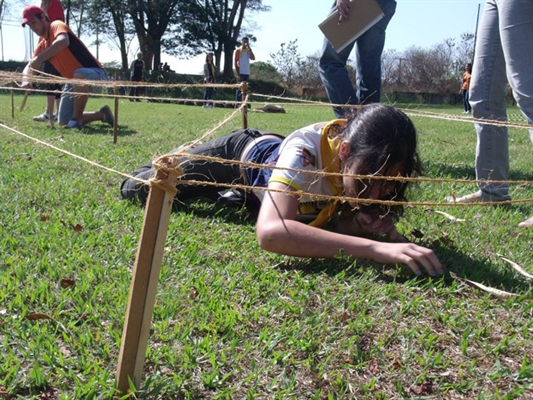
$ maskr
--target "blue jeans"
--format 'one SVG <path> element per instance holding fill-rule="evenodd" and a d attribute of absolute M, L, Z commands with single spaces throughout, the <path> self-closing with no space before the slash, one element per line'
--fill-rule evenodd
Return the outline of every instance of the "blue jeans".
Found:
<path fill-rule="evenodd" d="M 518 106 L 532 127 L 529 132 L 533 142 L 533 2 L 529 0 L 487 0 L 480 23 L 470 89 L 470 100 L 474 118 L 507 121 L 506 102 L 506 87 L 509 82 Z M 509 176 L 508 128 L 476 122 L 475 127 L 477 134 L 476 161 L 476 179 L 508 180 Z M 507 184 L 479 184 L 483 199 L 497 201 L 510 199 Z"/>
<path fill-rule="evenodd" d="M 471 106 L 469 100 L 469 90 L 464 90 L 463 88 L 462 93 L 464 107 L 464 111 L 467 112 L 471 112 Z"/>
<path fill-rule="evenodd" d="M 74 100 L 75 96 L 71 95 L 71 92 L 73 92 L 73 85 L 69 84 L 65 84 L 62 91 L 58 114 L 58 120 L 59 124 L 63 124 L 67 123 L 72 119 L 74 111 Z M 82 75 L 85 79 L 90 80 L 108 80 L 108 75 L 105 69 L 95 68 L 79 68 L 74 71 L 74 73 L 78 73 Z"/>
<path fill-rule="evenodd" d="M 203 100 L 211 100 L 213 95 L 214 89 L 213 87 L 207 87 L 204 89 L 204 93 Z M 214 83 L 214 80 L 211 76 L 207 81 L 206 83 Z M 208 104 L 207 102 L 203 104 L 205 105 Z"/>
<path fill-rule="evenodd" d="M 325 37 L 320 58 L 319 71 L 329 99 L 332 104 L 365 104 L 379 102 L 381 93 L 381 58 L 385 41 L 385 31 L 396 10 L 396 0 L 377 0 L 385 16 L 353 43 L 349 45 L 338 54 Z M 357 84 L 357 92 L 353 86 L 346 68 L 346 63 L 355 44 Z M 346 109 L 334 106 L 333 111 L 338 118 L 342 118 Z M 334 3 L 332 11 L 336 9 L 336 3 Z M 354 2 L 351 7 L 356 7 Z"/>

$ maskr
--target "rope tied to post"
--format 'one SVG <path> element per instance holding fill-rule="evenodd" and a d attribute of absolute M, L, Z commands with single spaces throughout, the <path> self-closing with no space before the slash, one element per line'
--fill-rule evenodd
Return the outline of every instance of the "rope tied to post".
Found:
<path fill-rule="evenodd" d="M 173 155 L 165 155 L 160 157 L 153 161 L 153 166 L 156 171 L 155 177 L 149 180 L 150 185 L 156 186 L 168 193 L 171 198 L 175 197 L 178 191 L 176 186 L 179 177 L 183 175 L 183 171 L 180 165 L 181 159 L 178 155 L 171 154 Z"/>

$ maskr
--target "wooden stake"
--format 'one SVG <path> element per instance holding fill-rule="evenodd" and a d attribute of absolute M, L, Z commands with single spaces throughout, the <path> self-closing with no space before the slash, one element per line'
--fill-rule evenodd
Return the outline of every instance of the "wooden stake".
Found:
<path fill-rule="evenodd" d="M 114 133 L 113 139 L 113 143 L 116 144 L 117 142 L 118 123 L 119 103 L 119 98 L 117 97 L 119 93 L 119 89 L 117 85 L 117 82 L 119 78 L 118 73 L 119 72 L 115 72 L 115 76 L 114 95 L 115 93 L 114 102 L 114 114 L 113 135 Z"/>
<path fill-rule="evenodd" d="M 15 118 L 14 105 L 14 93 L 13 89 L 10 89 L 11 99 L 12 116 L 12 120 L 13 119 Z"/>
<path fill-rule="evenodd" d="M 29 91 L 25 91 L 24 97 L 20 107 L 20 111 L 21 113 L 24 109 L 26 104 L 26 102 L 30 93 Z"/>
<path fill-rule="evenodd" d="M 247 114 L 248 108 L 248 104 L 246 101 L 248 93 L 248 85 L 246 81 L 245 81 L 241 83 L 241 90 L 242 96 L 244 103 L 245 103 L 243 108 L 242 109 L 242 113 L 243 129 L 247 129 L 248 127 Z"/>
<path fill-rule="evenodd" d="M 123 331 L 117 371 L 117 388 L 123 393 L 127 393 L 129 386 L 128 377 L 132 380 L 136 388 L 140 386 L 148 341 L 159 276 L 167 233 L 169 220 L 173 202 L 174 194 L 166 191 L 157 185 L 151 185 L 150 192 L 146 208 L 141 235 L 138 246 L 131 285 L 127 310 Z M 177 181 L 175 176 L 167 182 L 175 188 Z M 166 178 L 166 174 L 159 170 L 156 178 Z"/>

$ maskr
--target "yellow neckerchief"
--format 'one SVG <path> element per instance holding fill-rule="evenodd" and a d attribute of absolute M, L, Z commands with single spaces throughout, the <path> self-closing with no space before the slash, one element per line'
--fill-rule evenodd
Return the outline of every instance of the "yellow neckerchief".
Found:
<path fill-rule="evenodd" d="M 346 119 L 338 119 L 329 122 L 322 128 L 320 146 L 321 154 L 325 171 L 329 173 L 340 173 L 340 160 L 338 156 L 341 142 L 340 138 L 338 135 L 339 131 L 346 123 Z M 315 227 L 321 227 L 330 221 L 340 206 L 340 200 L 334 200 L 325 207 L 309 225 Z M 339 176 L 327 176 L 326 179 L 334 195 L 339 196 L 342 192 L 342 178 Z"/>
<path fill-rule="evenodd" d="M 211 77 L 215 78 L 215 67 L 213 62 L 208 62 L 208 66 L 210 67 L 211 71 Z"/>

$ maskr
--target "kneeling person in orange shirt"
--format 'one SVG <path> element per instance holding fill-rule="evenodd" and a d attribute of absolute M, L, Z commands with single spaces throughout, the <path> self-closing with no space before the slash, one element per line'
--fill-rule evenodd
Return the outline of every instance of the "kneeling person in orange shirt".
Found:
<path fill-rule="evenodd" d="M 108 74 L 97 59 L 93 57 L 83 43 L 71 30 L 66 24 L 61 21 L 50 22 L 43 10 L 39 6 L 32 5 L 24 8 L 23 13 L 22 26 L 29 25 L 30 29 L 42 38 L 34 52 L 33 57 L 25 68 L 23 74 L 29 76 L 33 69 L 38 70 L 44 61 L 48 60 L 63 77 L 71 79 L 108 80 Z M 113 126 L 114 121 L 111 109 L 106 105 L 96 112 L 84 112 L 88 97 L 88 86 L 79 83 L 73 84 L 68 83 L 64 85 L 60 103 L 58 121 L 62 125 L 67 129 L 75 128 L 80 129 L 86 124 L 96 121 L 101 121 Z M 29 82 L 25 81 L 22 86 L 29 87 Z"/>

